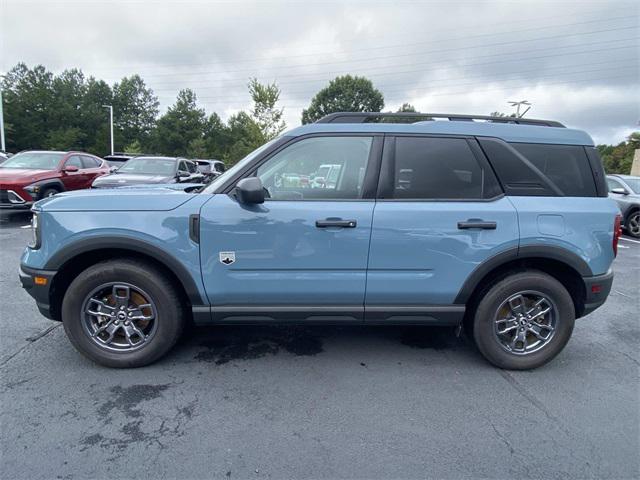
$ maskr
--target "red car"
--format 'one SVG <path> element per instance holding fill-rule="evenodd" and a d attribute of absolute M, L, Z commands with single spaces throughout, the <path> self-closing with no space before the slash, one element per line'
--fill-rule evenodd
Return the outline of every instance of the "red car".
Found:
<path fill-rule="evenodd" d="M 0 165 L 0 210 L 14 210 L 29 209 L 34 202 L 43 198 L 51 196 L 63 191 L 89 188 L 96 177 L 109 173 L 110 168 L 106 161 L 93 155 L 81 152 L 37 151 L 25 151 L 15 155 Z"/>

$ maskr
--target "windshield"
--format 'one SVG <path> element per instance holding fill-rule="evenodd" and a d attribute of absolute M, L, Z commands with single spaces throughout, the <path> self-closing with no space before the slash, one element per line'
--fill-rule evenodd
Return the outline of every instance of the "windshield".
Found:
<path fill-rule="evenodd" d="M 640 178 L 624 178 L 625 183 L 628 185 L 635 194 L 640 194 Z"/>
<path fill-rule="evenodd" d="M 276 138 L 263 145 L 250 153 L 245 157 L 227 170 L 222 173 L 212 181 L 209 185 L 203 192 L 206 193 L 212 193 L 230 177 L 232 176 L 250 162 L 261 153 L 275 143 L 280 141 L 285 137 L 276 137 Z"/>
<path fill-rule="evenodd" d="M 176 160 L 172 159 L 146 157 L 142 158 L 134 158 L 128 161 L 114 173 L 146 174 L 147 175 L 163 175 L 170 176 L 174 174 L 176 169 Z"/>
<path fill-rule="evenodd" d="M 15 155 L 1 164 L 0 168 L 25 169 L 55 170 L 59 164 L 60 160 L 64 157 L 65 153 L 53 152 L 24 152 Z"/>

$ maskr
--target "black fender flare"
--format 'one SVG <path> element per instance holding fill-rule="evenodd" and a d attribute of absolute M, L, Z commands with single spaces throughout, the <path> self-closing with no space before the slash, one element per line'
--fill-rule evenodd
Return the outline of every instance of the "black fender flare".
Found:
<path fill-rule="evenodd" d="M 130 237 L 116 236 L 102 236 L 82 239 L 65 246 L 56 252 L 47 262 L 43 269 L 56 271 L 79 255 L 95 251 L 112 249 L 125 250 L 145 255 L 153 259 L 173 272 L 178 279 L 192 305 L 203 305 L 208 304 L 203 299 L 192 276 L 182 263 L 177 260 L 168 252 L 156 246 L 142 240 Z"/>
<path fill-rule="evenodd" d="M 60 192 L 64 192 L 66 189 L 63 183 L 60 179 L 56 178 L 52 178 L 48 179 L 45 179 L 34 182 L 26 186 L 40 186 L 40 191 L 41 193 L 44 189 L 54 187 Z"/>
<path fill-rule="evenodd" d="M 499 253 L 491 257 L 476 267 L 468 277 L 454 300 L 454 304 L 466 304 L 474 291 L 482 279 L 492 271 L 511 261 L 532 258 L 541 258 L 555 260 L 571 268 L 583 277 L 588 277 L 593 276 L 593 272 L 585 260 L 572 251 L 561 247 L 549 245 L 542 246 L 526 246 L 514 247 Z"/>

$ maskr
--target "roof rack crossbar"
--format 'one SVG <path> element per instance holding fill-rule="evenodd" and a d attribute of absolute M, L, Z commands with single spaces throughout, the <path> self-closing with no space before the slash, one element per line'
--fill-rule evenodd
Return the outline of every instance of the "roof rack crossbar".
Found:
<path fill-rule="evenodd" d="M 565 126 L 559 122 L 555 121 L 525 118 L 478 115 L 450 114 L 410 112 L 336 112 L 327 115 L 316 121 L 316 123 L 365 123 L 367 119 L 376 118 L 387 118 L 416 119 L 416 122 L 431 120 L 435 118 L 442 118 L 451 121 L 469 121 L 482 120 L 494 123 L 505 123 L 527 125 L 532 125 L 564 128 Z"/>

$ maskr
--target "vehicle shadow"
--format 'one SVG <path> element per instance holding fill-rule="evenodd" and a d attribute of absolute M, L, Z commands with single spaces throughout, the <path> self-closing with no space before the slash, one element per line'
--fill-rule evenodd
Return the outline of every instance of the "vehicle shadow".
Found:
<path fill-rule="evenodd" d="M 233 361 L 257 359 L 282 352 L 297 356 L 312 356 L 324 353 L 326 345 L 340 343 L 367 349 L 383 343 L 402 348 L 475 352 L 472 343 L 463 335 L 457 337 L 453 327 L 393 326 L 298 326 L 275 326 L 229 325 L 227 326 L 194 327 L 185 334 L 171 356 L 191 356 L 195 361 L 222 365 Z"/>
<path fill-rule="evenodd" d="M 0 228 L 15 228 L 23 226 L 29 224 L 31 220 L 31 211 L 25 212 L 0 212 Z"/>

